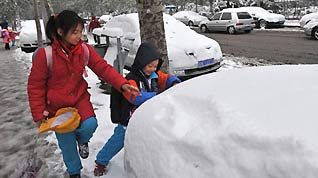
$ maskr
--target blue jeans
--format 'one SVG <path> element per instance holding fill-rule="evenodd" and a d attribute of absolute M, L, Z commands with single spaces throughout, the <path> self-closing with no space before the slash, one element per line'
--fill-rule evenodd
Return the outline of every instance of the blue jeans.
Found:
<path fill-rule="evenodd" d="M 70 175 L 75 174 L 79 174 L 82 167 L 81 161 L 79 155 L 77 148 L 77 145 L 76 140 L 79 144 L 88 143 L 90 139 L 95 131 L 98 125 L 97 123 L 97 119 L 94 117 L 90 117 L 81 123 L 81 124 L 75 131 L 62 134 L 55 132 L 57 140 L 58 140 L 58 144 L 62 152 L 64 162 L 67 168 L 67 171 Z"/>
<path fill-rule="evenodd" d="M 109 162 L 124 146 L 124 141 L 125 137 L 126 127 L 120 124 L 118 124 L 118 126 L 114 129 L 114 133 L 113 134 L 110 138 L 105 144 L 102 149 L 101 149 L 97 155 L 96 159 L 96 163 L 106 166 Z"/>

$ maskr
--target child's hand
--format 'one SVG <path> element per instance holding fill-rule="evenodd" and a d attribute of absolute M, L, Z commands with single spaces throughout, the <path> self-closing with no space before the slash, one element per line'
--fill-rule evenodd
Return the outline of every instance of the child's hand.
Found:
<path fill-rule="evenodd" d="M 130 92 L 134 94 L 135 93 L 139 93 L 139 89 L 134 86 L 133 86 L 129 84 L 126 84 L 122 85 L 121 89 L 124 91 Z"/>
<path fill-rule="evenodd" d="M 47 121 L 49 113 L 49 112 L 45 110 L 44 112 L 43 110 L 43 118 L 40 120 L 36 122 L 36 123 L 39 128 L 41 124 Z"/>

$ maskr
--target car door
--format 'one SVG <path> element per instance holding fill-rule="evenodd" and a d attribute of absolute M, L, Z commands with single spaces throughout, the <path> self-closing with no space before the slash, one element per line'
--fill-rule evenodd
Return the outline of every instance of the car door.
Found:
<path fill-rule="evenodd" d="M 212 18 L 207 25 L 208 29 L 212 31 L 218 31 L 219 27 L 219 18 L 220 20 L 221 13 L 216 13 Z"/>
<path fill-rule="evenodd" d="M 227 27 L 230 26 L 230 25 L 232 21 L 232 13 L 230 12 L 224 12 L 221 17 L 219 23 L 219 31 L 227 31 Z"/>

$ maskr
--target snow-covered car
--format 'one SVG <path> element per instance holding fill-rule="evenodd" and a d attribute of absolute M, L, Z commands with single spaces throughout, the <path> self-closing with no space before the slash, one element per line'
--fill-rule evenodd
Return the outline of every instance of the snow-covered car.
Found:
<path fill-rule="evenodd" d="M 307 36 L 311 36 L 315 39 L 318 40 L 318 19 L 312 19 L 312 20 L 305 25 L 304 24 L 303 30 L 304 28 L 305 33 Z"/>
<path fill-rule="evenodd" d="M 182 78 L 187 78 L 198 75 L 215 71 L 220 67 L 220 63 L 222 59 L 222 54 L 220 46 L 216 41 L 205 36 L 197 33 L 185 25 L 168 14 L 164 14 L 164 18 L 165 32 L 169 62 L 169 73 L 176 75 Z M 102 28 L 98 30 L 100 35 L 107 33 L 106 31 L 110 29 L 116 29 L 122 31 L 121 43 L 124 48 L 129 51 L 128 56 L 125 62 L 125 67 L 128 68 L 133 64 L 134 58 L 138 48 L 141 43 L 139 25 L 139 20 L 137 12 L 131 14 L 127 14 L 114 17 Z M 110 38 L 110 47 L 107 50 L 105 57 L 108 61 L 112 61 L 116 59 L 117 51 L 117 39 Z"/>
<path fill-rule="evenodd" d="M 38 48 L 37 33 L 35 20 L 24 20 L 26 21 L 21 21 L 20 41 L 20 44 L 21 50 L 27 53 L 33 52 Z M 43 20 L 40 21 L 41 27 L 43 42 L 43 44 L 47 44 L 46 39 L 45 31 L 44 27 Z"/>
<path fill-rule="evenodd" d="M 283 27 L 285 22 L 285 18 L 284 16 L 280 14 L 272 13 L 260 7 L 241 7 L 236 9 L 243 12 L 248 12 L 254 19 L 256 22 L 256 27 L 265 28 L 278 26 L 276 27 Z M 231 9 L 223 9 L 222 12 L 230 12 L 233 10 Z"/>
<path fill-rule="evenodd" d="M 99 21 L 101 24 L 105 24 L 106 23 L 112 18 L 112 15 L 102 15 L 101 17 L 100 15 Z"/>
<path fill-rule="evenodd" d="M 302 28 L 309 22 L 313 19 L 318 19 L 318 12 L 314 13 L 312 13 L 304 15 L 300 20 L 299 23 L 300 21 L 300 25 Z"/>
<path fill-rule="evenodd" d="M 237 32 L 244 32 L 248 33 L 252 31 L 255 26 L 255 22 L 249 13 L 240 11 L 239 9 L 237 12 L 237 9 L 233 8 L 232 11 L 222 12 L 217 13 L 213 16 L 211 20 L 203 21 L 201 22 L 199 26 L 201 31 L 205 33 L 205 32 L 214 31 L 224 31 L 230 33 L 228 34 L 233 34 Z"/>
<path fill-rule="evenodd" d="M 180 21 L 189 26 L 198 26 L 202 20 L 203 21 L 208 20 L 208 18 L 204 16 L 198 14 L 198 13 L 191 11 L 181 11 L 176 13 L 172 16 L 175 18 Z"/>
<path fill-rule="evenodd" d="M 20 35 L 20 44 L 21 50 L 27 53 L 30 53 L 35 51 L 38 47 L 37 36 L 37 32 L 36 27 L 35 20 L 27 20 L 21 22 L 21 31 L 19 37 Z M 41 24 L 42 40 L 44 45 L 48 44 L 48 41 L 46 41 L 46 37 L 45 30 L 43 22 L 43 20 L 41 20 L 40 23 Z M 85 24 L 82 33 L 82 40 L 86 42 L 88 42 L 88 38 L 87 33 L 86 26 Z"/>

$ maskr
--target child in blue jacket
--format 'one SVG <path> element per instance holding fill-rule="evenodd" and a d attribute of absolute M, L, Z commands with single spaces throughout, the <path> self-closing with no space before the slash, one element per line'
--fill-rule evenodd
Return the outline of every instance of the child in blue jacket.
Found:
<path fill-rule="evenodd" d="M 142 43 L 139 47 L 130 73 L 125 77 L 131 85 L 139 88 L 140 93 L 130 92 L 123 92 L 121 96 L 123 98 L 121 100 L 117 98 L 112 98 L 113 96 L 118 95 L 114 90 L 111 97 L 111 117 L 113 122 L 118 124 L 109 140 L 105 144 L 103 148 L 98 153 L 95 161 L 96 165 L 94 171 L 94 176 L 101 176 L 107 173 L 106 167 L 111 159 L 123 148 L 126 128 L 128 124 L 130 118 L 132 114 L 141 104 L 155 96 L 159 93 L 167 89 L 176 84 L 181 82 L 180 79 L 175 76 L 163 73 L 159 70 L 163 62 L 160 55 L 154 47 L 149 43 Z"/>

